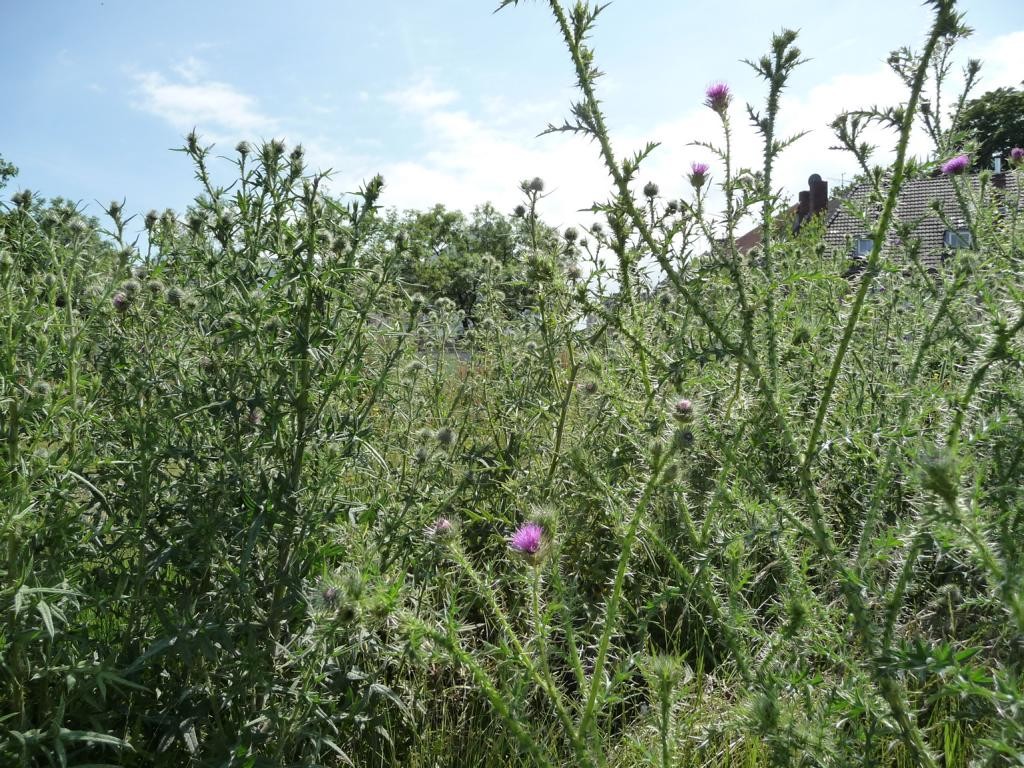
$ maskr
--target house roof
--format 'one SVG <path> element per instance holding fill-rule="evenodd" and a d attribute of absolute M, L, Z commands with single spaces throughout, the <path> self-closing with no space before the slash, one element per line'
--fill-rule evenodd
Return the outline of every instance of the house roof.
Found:
<path fill-rule="evenodd" d="M 895 211 L 895 221 L 912 227 L 912 237 L 907 239 L 920 241 L 920 256 L 925 268 L 939 268 L 949 250 L 945 243 L 945 231 L 965 226 L 964 217 L 953 177 L 945 176 L 906 179 L 901 188 Z M 852 251 L 852 241 L 866 237 L 882 211 L 883 201 L 872 198 L 872 186 L 864 182 L 854 187 L 828 215 L 824 240 L 827 245 Z M 1004 206 L 1009 201 L 1015 201 L 1021 206 L 1015 173 L 994 175 L 986 188 L 985 195 L 1003 199 Z M 979 174 L 956 177 L 956 182 L 964 185 L 965 201 L 977 200 L 981 186 Z M 885 247 L 888 251 L 902 245 L 895 227 L 891 227 Z M 864 217 L 857 212 L 864 211 Z"/>

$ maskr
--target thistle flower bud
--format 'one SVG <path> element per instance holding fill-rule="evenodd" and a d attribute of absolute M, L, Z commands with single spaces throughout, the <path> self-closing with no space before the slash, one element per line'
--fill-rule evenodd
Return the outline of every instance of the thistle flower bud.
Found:
<path fill-rule="evenodd" d="M 689 175 L 690 182 L 694 189 L 699 189 L 704 186 L 709 168 L 707 164 L 699 162 L 695 162 L 691 164 L 691 172 Z"/>
<path fill-rule="evenodd" d="M 579 280 L 582 276 L 582 271 L 579 265 L 574 262 L 567 267 L 566 274 L 569 280 L 574 281 Z"/>
<path fill-rule="evenodd" d="M 566 242 L 570 244 L 574 243 L 578 239 L 578 234 L 577 230 L 573 227 L 569 227 L 564 231 L 563 236 Z"/>
<path fill-rule="evenodd" d="M 923 485 L 953 507 L 956 503 L 959 492 L 957 479 L 958 473 L 956 457 L 949 450 L 939 450 L 931 454 L 925 455 L 921 460 L 921 468 L 923 472 Z"/>
<path fill-rule="evenodd" d="M 67 223 L 68 232 L 74 236 L 81 236 L 86 232 L 87 228 L 85 221 L 79 216 L 72 216 Z"/>
<path fill-rule="evenodd" d="M 527 185 L 528 190 L 533 192 L 540 193 L 544 191 L 545 185 L 543 180 L 539 177 L 534 177 Z"/>
<path fill-rule="evenodd" d="M 123 203 L 116 201 L 111 201 L 106 209 L 106 213 L 113 219 L 118 219 L 122 213 L 123 207 Z"/>
<path fill-rule="evenodd" d="M 144 226 L 148 231 L 152 231 L 156 225 L 159 219 L 159 214 L 154 208 L 146 214 L 144 221 Z"/>
<path fill-rule="evenodd" d="M 235 149 L 238 154 L 244 159 L 249 155 L 251 151 L 251 147 L 248 142 L 243 140 L 237 144 Z"/>
<path fill-rule="evenodd" d="M 186 137 L 186 146 L 188 151 L 193 154 L 199 152 L 199 137 L 194 129 L 188 133 Z"/>
<path fill-rule="evenodd" d="M 447 427 L 443 427 L 435 433 L 434 438 L 438 444 L 446 448 L 452 445 L 455 437 L 453 431 Z"/>
<path fill-rule="evenodd" d="M 206 225 L 206 216 L 202 213 L 198 211 L 191 211 L 188 216 L 188 227 L 194 234 L 198 235 Z"/>
<path fill-rule="evenodd" d="M 673 416 L 677 421 L 683 422 L 687 422 L 691 420 L 693 415 L 693 404 L 689 399 L 683 398 L 674 403 Z"/>
<path fill-rule="evenodd" d="M 155 297 L 164 293 L 165 287 L 161 281 L 157 279 L 151 279 L 146 282 L 146 290 Z"/>
<path fill-rule="evenodd" d="M 519 203 L 514 209 L 514 216 L 518 218 L 523 218 L 526 216 L 527 210 L 525 206 Z"/>
<path fill-rule="evenodd" d="M 694 433 L 689 429 L 681 428 L 674 431 L 673 436 L 673 444 L 676 449 L 681 451 L 691 448 L 694 442 Z"/>
<path fill-rule="evenodd" d="M 173 307 L 181 306 L 185 298 L 185 294 L 184 290 L 177 286 L 172 286 L 167 291 L 166 299 Z"/>
<path fill-rule="evenodd" d="M 455 527 L 452 521 L 446 516 L 442 516 L 426 527 L 424 533 L 427 538 L 439 541 L 449 539 L 455 535 Z"/>
<path fill-rule="evenodd" d="M 596 236 L 600 236 L 603 232 L 603 225 L 599 222 L 594 222 L 589 229 L 591 233 Z"/>
<path fill-rule="evenodd" d="M 15 206 L 20 210 L 26 210 L 31 206 L 33 195 L 29 190 L 23 190 L 25 191 L 18 192 L 13 195 L 11 199 Z"/>
<path fill-rule="evenodd" d="M 36 397 L 41 398 L 45 398 L 49 396 L 51 392 L 51 387 L 49 383 L 44 380 L 36 380 L 32 386 L 32 394 Z"/>
<path fill-rule="evenodd" d="M 660 190 L 657 184 L 653 182 L 649 182 L 644 185 L 643 190 L 644 196 L 650 199 L 655 199 L 658 195 Z"/>
<path fill-rule="evenodd" d="M 120 291 L 128 295 L 128 297 L 134 297 L 141 290 L 141 285 L 137 279 L 130 279 L 123 282 L 120 288 Z"/>
<path fill-rule="evenodd" d="M 128 295 L 121 291 L 114 293 L 111 299 L 111 303 L 115 310 L 121 313 L 126 312 L 130 304 L 130 299 Z"/>
<path fill-rule="evenodd" d="M 1010 162 L 1014 167 L 1018 167 L 1024 165 L 1024 148 L 1020 147 L 1015 147 L 1010 150 Z"/>

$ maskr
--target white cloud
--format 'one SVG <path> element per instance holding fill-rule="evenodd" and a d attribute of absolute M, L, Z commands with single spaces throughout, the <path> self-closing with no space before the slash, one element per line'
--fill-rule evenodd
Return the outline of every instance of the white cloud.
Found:
<path fill-rule="evenodd" d="M 593 216 L 581 210 L 610 197 L 611 183 L 594 143 L 573 135 L 535 136 L 548 120 L 558 121 L 570 102 L 568 93 L 562 105 L 488 94 L 472 105 L 454 88 L 427 75 L 380 95 L 359 90 L 354 97 L 361 102 L 377 100 L 391 107 L 407 125 L 406 147 L 387 147 L 378 136 L 340 138 L 291 129 L 303 125 L 300 114 L 287 121 L 262 112 L 254 99 L 228 84 L 207 78 L 201 63 L 190 58 L 176 68 L 177 78 L 150 71 L 138 76 L 140 107 L 186 132 L 194 126 L 219 140 L 266 136 L 287 126 L 293 139 L 304 142 L 311 165 L 337 169 L 331 187 L 338 192 L 356 189 L 360 182 L 379 172 L 387 181 L 383 204 L 400 208 L 423 208 L 439 203 L 467 210 L 488 200 L 505 212 L 521 201 L 518 182 L 539 175 L 546 181 L 547 194 L 541 213 L 553 226 L 588 225 Z M 852 156 L 829 149 L 836 142 L 828 123 L 842 110 L 898 104 L 906 98 L 905 88 L 883 61 L 864 69 L 830 77 L 784 93 L 778 133 L 784 137 L 804 129 L 809 133 L 786 151 L 776 164 L 775 183 L 791 197 L 805 187 L 808 175 L 818 173 L 835 185 L 858 172 Z M 722 180 L 722 165 L 707 149 L 690 145 L 695 141 L 721 142 L 717 115 L 695 102 L 656 124 L 630 125 L 612 132 L 619 161 L 651 140 L 662 143 L 643 167 L 637 186 L 654 179 L 666 198 L 689 195 L 687 175 L 691 161 L 709 162 L 713 183 Z M 1024 72 L 1024 30 L 963 46 L 961 61 L 971 54 L 985 59 L 981 90 L 1017 83 Z M 761 167 L 761 141 L 748 123 L 742 101 L 762 102 L 763 88 L 750 93 L 737 93 L 732 113 L 734 166 Z M 890 160 L 895 133 L 878 130 L 871 135 L 881 146 L 876 162 Z M 926 136 L 918 132 L 910 151 L 923 156 L 930 150 Z M 813 69 L 802 70 L 800 81 L 806 82 Z"/>
<path fill-rule="evenodd" d="M 255 99 L 227 83 L 200 78 L 204 70 L 199 62 L 191 58 L 173 68 L 180 78 L 172 80 L 158 72 L 144 72 L 136 76 L 137 96 L 135 107 L 159 117 L 182 133 L 196 127 L 198 132 L 215 141 L 229 141 L 266 135 L 278 128 L 278 121 L 260 110 Z"/>
<path fill-rule="evenodd" d="M 459 96 L 458 92 L 452 89 L 440 88 L 435 85 L 431 77 L 424 76 L 407 87 L 383 94 L 382 99 L 404 110 L 419 112 L 429 112 L 449 105 L 458 100 Z"/>

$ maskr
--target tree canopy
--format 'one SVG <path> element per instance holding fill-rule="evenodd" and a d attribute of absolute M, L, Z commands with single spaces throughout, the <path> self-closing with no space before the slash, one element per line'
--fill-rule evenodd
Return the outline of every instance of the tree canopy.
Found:
<path fill-rule="evenodd" d="M 1009 86 L 990 91 L 969 102 L 962 113 L 959 128 L 978 142 L 979 146 L 975 159 L 978 168 L 989 167 L 994 155 L 999 154 L 1005 161 L 1011 148 L 1024 146 L 1024 91 Z"/>

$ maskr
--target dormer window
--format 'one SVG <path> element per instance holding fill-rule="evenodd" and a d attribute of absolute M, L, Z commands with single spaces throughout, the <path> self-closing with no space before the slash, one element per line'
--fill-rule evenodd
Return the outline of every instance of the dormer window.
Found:
<path fill-rule="evenodd" d="M 955 229 L 956 230 L 948 229 L 944 232 L 943 243 L 949 250 L 958 250 L 971 248 L 973 244 L 972 236 L 969 230 L 965 228 Z"/>
<path fill-rule="evenodd" d="M 872 238 L 859 238 L 855 240 L 854 247 L 854 254 L 856 257 L 865 258 L 869 256 L 872 251 L 874 246 L 874 242 Z"/>

